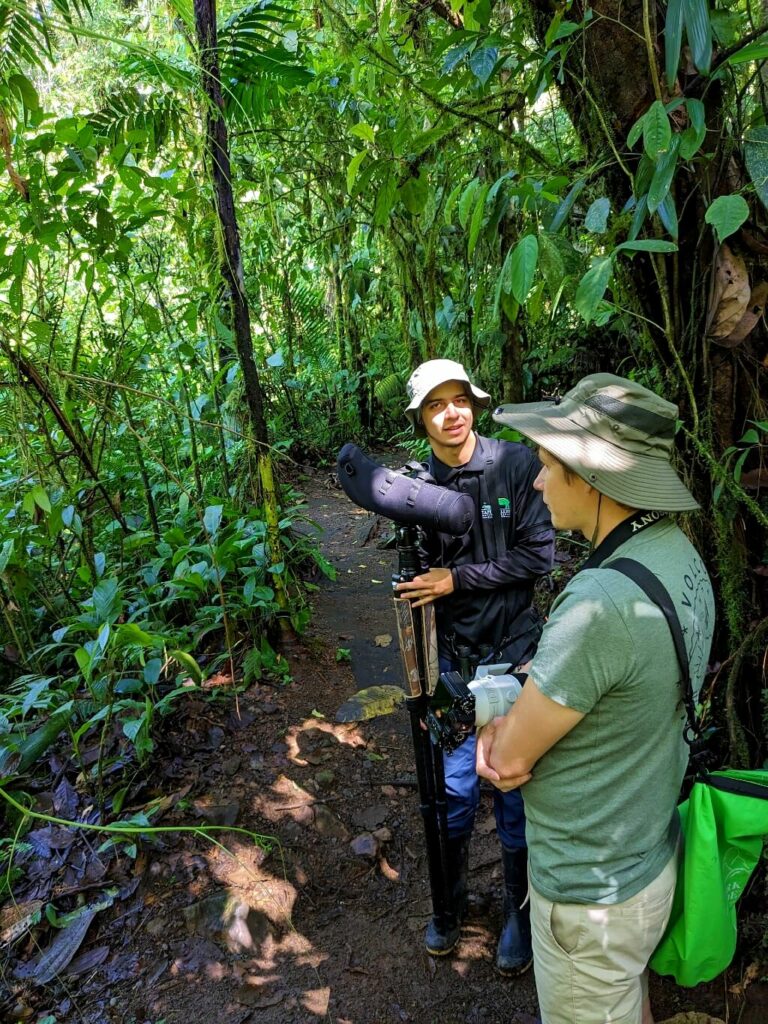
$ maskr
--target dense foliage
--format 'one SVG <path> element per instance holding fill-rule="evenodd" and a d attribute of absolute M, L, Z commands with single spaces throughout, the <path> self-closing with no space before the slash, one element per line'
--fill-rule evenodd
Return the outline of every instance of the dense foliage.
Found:
<path fill-rule="evenodd" d="M 346 439 L 403 441 L 402 390 L 410 368 L 435 354 L 462 359 L 501 400 L 563 390 L 586 372 L 600 369 L 636 376 L 681 404 L 681 442 L 705 513 L 692 524 L 716 577 L 722 616 L 709 699 L 712 719 L 727 726 L 727 757 L 740 765 L 764 760 L 768 704 L 760 660 L 766 637 L 766 477 L 762 462 L 768 422 L 764 401 L 768 166 L 764 63 L 768 34 L 750 0 L 495 4 L 488 0 L 319 0 L 303 8 L 288 0 L 220 5 L 215 46 L 200 31 L 208 3 L 54 0 L 41 20 L 36 3 L 0 4 L 0 143 L 4 164 L 0 205 L 0 620 L 0 776 L 24 772 L 65 730 L 102 807 L 118 813 L 124 792 L 117 769 L 148 756 L 157 717 L 220 669 L 243 681 L 286 672 L 275 641 L 282 623 L 300 631 L 308 620 L 302 571 L 310 561 L 330 571 L 296 524 L 302 508 L 287 484 L 293 462 L 327 460 Z M 244 336 L 239 297 L 251 321 Z"/>

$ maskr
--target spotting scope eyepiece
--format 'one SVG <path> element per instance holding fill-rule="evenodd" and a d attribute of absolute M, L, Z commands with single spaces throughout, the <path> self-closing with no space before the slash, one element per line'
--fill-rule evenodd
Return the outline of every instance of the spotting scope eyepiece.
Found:
<path fill-rule="evenodd" d="M 423 527 L 456 536 L 463 536 L 474 523 L 474 503 L 471 497 L 385 467 L 366 456 L 355 444 L 347 443 L 341 450 L 337 459 L 337 472 L 340 485 L 350 499 L 358 506 L 404 525 Z"/>

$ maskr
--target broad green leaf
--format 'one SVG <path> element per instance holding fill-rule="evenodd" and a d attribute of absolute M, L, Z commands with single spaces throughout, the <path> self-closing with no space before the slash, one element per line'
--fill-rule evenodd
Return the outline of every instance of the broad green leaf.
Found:
<path fill-rule="evenodd" d="M 565 223 L 578 197 L 586 184 L 586 179 L 578 179 L 571 188 L 566 196 L 554 212 L 551 219 L 547 225 L 547 230 L 554 235 Z"/>
<path fill-rule="evenodd" d="M 490 188 L 490 184 L 484 184 L 477 193 L 476 201 L 471 219 L 468 237 L 468 248 L 467 252 L 468 258 L 471 261 L 483 222 L 485 214 L 486 199 Z"/>
<path fill-rule="evenodd" d="M 25 688 L 22 704 L 22 715 L 26 716 L 29 711 L 35 704 L 39 696 L 49 688 L 51 683 L 56 681 L 56 676 L 37 678 L 31 677 L 36 680 Z"/>
<path fill-rule="evenodd" d="M 479 179 L 473 178 L 465 188 L 458 202 L 459 221 L 462 228 L 466 228 L 469 218 L 476 192 L 480 185 Z"/>
<path fill-rule="evenodd" d="M 540 268 L 546 282 L 550 297 L 554 297 L 561 287 L 566 276 L 566 269 L 563 257 L 558 247 L 552 239 L 545 231 L 538 236 L 539 246 L 539 262 Z"/>
<path fill-rule="evenodd" d="M 203 518 L 205 529 L 210 538 L 213 538 L 217 532 L 221 521 L 223 510 L 223 505 L 212 505 L 206 507 Z"/>
<path fill-rule="evenodd" d="M 178 663 L 180 667 L 186 669 L 197 683 L 202 682 L 203 676 L 202 670 L 196 661 L 191 655 L 184 651 L 178 649 L 169 651 L 168 655 Z"/>
<path fill-rule="evenodd" d="M 768 58 L 768 42 L 755 42 L 742 48 L 728 58 L 726 62 L 731 65 L 745 63 L 751 61 L 764 60 Z"/>
<path fill-rule="evenodd" d="M 126 721 L 123 724 L 123 732 L 127 738 L 133 742 L 135 742 L 136 738 L 144 725 L 146 724 L 146 720 L 144 716 L 139 718 Z"/>
<path fill-rule="evenodd" d="M 647 195 L 655 170 L 655 163 L 644 152 L 641 156 L 634 174 L 633 185 L 633 194 L 638 197 Z"/>
<path fill-rule="evenodd" d="M 669 192 L 676 168 L 680 137 L 675 135 L 669 150 L 659 156 L 648 193 L 648 209 L 650 213 L 655 213 L 658 207 Z"/>
<path fill-rule="evenodd" d="M 666 230 L 677 243 L 679 233 L 677 211 L 673 196 L 670 191 L 659 205 L 656 212 Z"/>
<path fill-rule="evenodd" d="M 97 624 L 109 623 L 114 622 L 122 608 L 122 602 L 119 592 L 118 580 L 114 578 L 108 578 L 99 582 L 92 592 L 92 601 L 94 617 Z"/>
<path fill-rule="evenodd" d="M 597 199 L 592 203 L 587 212 L 584 223 L 587 230 L 593 233 L 602 233 L 606 231 L 608 218 L 610 211 L 610 200 L 606 197 L 602 197 Z"/>
<path fill-rule="evenodd" d="M 610 282 L 613 270 L 613 265 L 610 256 L 596 260 L 580 281 L 574 300 L 575 308 L 587 324 L 591 322 Z"/>
<path fill-rule="evenodd" d="M 459 45 L 448 50 L 445 54 L 443 59 L 443 63 L 440 74 L 443 76 L 451 74 L 466 56 L 469 51 L 472 47 L 475 41 L 474 39 L 469 39 Z"/>
<path fill-rule="evenodd" d="M 660 154 L 668 151 L 672 135 L 670 121 L 663 103 L 657 100 L 651 106 L 645 115 L 643 121 L 643 138 L 645 151 L 651 160 L 656 161 Z"/>
<path fill-rule="evenodd" d="M 364 122 L 360 122 L 350 127 L 350 134 L 360 138 L 372 145 L 375 141 L 375 134 L 372 127 L 368 124 Z"/>
<path fill-rule="evenodd" d="M 745 199 L 739 195 L 727 195 L 716 198 L 708 208 L 705 214 L 706 223 L 711 224 L 716 233 L 719 243 L 721 243 L 741 227 L 741 225 L 749 218 L 749 208 Z"/>
<path fill-rule="evenodd" d="M 34 502 L 43 512 L 50 513 L 51 511 L 51 504 L 47 493 L 43 487 L 38 484 L 31 489 L 32 498 Z"/>
<path fill-rule="evenodd" d="M 399 196 L 408 211 L 417 216 L 424 210 L 430 195 L 430 189 L 428 175 L 425 169 L 422 169 L 418 176 L 409 178 L 399 189 Z"/>
<path fill-rule="evenodd" d="M 384 225 L 388 220 L 397 197 L 397 183 L 391 168 L 380 187 L 376 197 L 376 201 L 374 209 L 374 224 L 379 227 Z"/>
<path fill-rule="evenodd" d="M 693 62 L 698 71 L 708 75 L 711 67 L 712 53 L 712 34 L 710 21 L 708 0 L 682 0 L 684 24 Z"/>
<path fill-rule="evenodd" d="M 407 153 L 413 156 L 420 156 L 428 149 L 435 144 L 448 133 L 453 130 L 451 125 L 443 125 L 445 126 L 434 127 L 423 132 L 412 139 L 406 147 Z"/>
<path fill-rule="evenodd" d="M 689 160 L 700 148 L 706 135 L 705 109 L 702 101 L 697 99 L 686 99 L 686 108 L 689 116 L 690 124 L 681 135 L 680 152 L 683 159 Z"/>
<path fill-rule="evenodd" d="M 759 126 L 751 130 L 744 143 L 744 156 L 747 169 L 756 191 L 764 206 L 768 209 L 768 126 Z"/>
<path fill-rule="evenodd" d="M 661 239 L 641 239 L 623 242 L 615 248 L 614 252 L 625 251 L 634 251 L 664 253 L 676 252 L 678 247 L 674 243 Z"/>
<path fill-rule="evenodd" d="M 643 115 L 633 125 L 627 137 L 627 144 L 630 149 L 633 148 L 643 132 L 645 115 Z"/>
<path fill-rule="evenodd" d="M 162 647 L 164 643 L 163 636 L 150 634 L 142 629 L 135 623 L 123 623 L 118 626 L 115 632 L 115 644 L 119 647 L 127 645 L 135 645 L 145 649 Z"/>
<path fill-rule="evenodd" d="M 643 194 L 637 202 L 628 234 L 628 239 L 633 240 L 637 238 L 643 226 L 648 214 L 647 196 Z"/>
<path fill-rule="evenodd" d="M 502 291 L 500 298 L 500 306 L 504 314 L 510 322 L 514 323 L 517 319 L 520 309 L 520 305 L 510 293 Z"/>
<path fill-rule="evenodd" d="M 16 92 L 20 97 L 25 107 L 30 111 L 36 111 L 40 109 L 40 101 L 35 87 L 28 77 L 20 73 L 10 75 L 8 79 L 8 85 L 12 91 Z"/>
<path fill-rule="evenodd" d="M 485 85 L 492 73 L 498 59 L 498 50 L 494 47 L 486 47 L 476 49 L 469 58 L 469 66 L 475 76 L 481 85 Z"/>
<path fill-rule="evenodd" d="M 10 560 L 14 547 L 14 543 L 13 539 L 6 539 L 3 544 L 2 549 L 0 549 L 0 573 L 2 573 L 6 568 Z"/>
<path fill-rule="evenodd" d="M 526 236 L 517 244 L 512 252 L 509 269 L 509 288 L 504 287 L 504 291 L 510 292 L 520 305 L 524 304 L 532 285 L 538 261 L 539 246 L 537 237 L 531 234 Z"/>
<path fill-rule="evenodd" d="M 664 35 L 665 59 L 665 68 L 668 85 L 671 91 L 674 87 L 677 77 L 681 51 L 683 22 L 683 0 L 669 0 L 667 8 Z"/>
<path fill-rule="evenodd" d="M 347 169 L 347 190 L 350 195 L 361 163 L 365 160 L 368 155 L 365 150 L 360 150 L 360 152 L 355 154 L 349 162 Z"/>
<path fill-rule="evenodd" d="M 97 645 L 103 653 L 107 645 L 111 631 L 108 623 L 104 623 L 100 629 L 97 638 Z"/>
<path fill-rule="evenodd" d="M 452 221 L 453 210 L 456 204 L 459 194 L 462 189 L 462 185 L 460 184 L 454 187 L 447 199 L 444 211 L 444 221 L 446 225 L 450 225 Z"/>

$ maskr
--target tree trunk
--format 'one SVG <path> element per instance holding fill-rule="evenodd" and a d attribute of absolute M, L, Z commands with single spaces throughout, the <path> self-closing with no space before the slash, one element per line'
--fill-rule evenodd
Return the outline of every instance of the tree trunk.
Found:
<path fill-rule="evenodd" d="M 700 520 L 690 522 L 718 578 L 721 632 L 715 646 L 742 649 L 750 630 L 766 611 L 751 587 L 748 565 L 761 562 L 766 515 L 734 478 L 733 467 L 723 464 L 723 449 L 743 435 L 749 421 L 766 418 L 759 382 L 761 355 L 756 346 L 765 344 L 764 327 L 757 325 L 749 340 L 724 348 L 709 337 L 717 263 L 725 251 L 704 221 L 705 210 L 718 196 L 748 191 L 732 136 L 722 128 L 726 115 L 723 79 L 700 76 L 684 58 L 672 90 L 664 72 L 665 8 L 653 0 L 597 0 L 589 4 L 593 17 L 578 44 L 571 46 L 558 91 L 594 167 L 601 167 L 600 181 L 617 213 L 637 189 L 635 178 L 641 144 L 631 150 L 626 141 L 631 127 L 656 99 L 666 103 L 678 94 L 704 103 L 705 138 L 695 159 L 678 162 L 671 193 L 679 218 L 677 252 L 668 255 L 642 254 L 620 268 L 615 286 L 625 305 L 637 312 L 653 363 L 661 368 L 667 394 L 679 402 L 692 473 L 690 482 L 704 509 Z M 753 287 L 766 277 L 746 233 L 761 240 L 762 210 L 727 241 Z M 763 731 L 758 723 L 760 699 L 749 679 L 752 673 L 743 665 L 740 700 L 728 703 L 727 715 L 740 711 L 749 720 L 746 731 L 759 737 Z M 541 43 L 553 16 L 549 0 L 531 0 L 535 30 Z M 583 0 L 576 0 L 568 15 L 569 21 L 580 22 L 588 6 Z M 712 508 L 712 479 L 725 487 L 720 504 Z M 685 107 L 679 107 L 672 129 L 678 134 L 686 125 Z M 750 530 L 733 529 L 750 514 L 759 526 Z M 649 217 L 644 227 L 648 234 L 663 233 L 660 225 Z M 731 737 L 739 731 L 735 722 L 728 722 Z M 760 761 L 762 753 L 755 747 L 752 754 Z"/>
<path fill-rule="evenodd" d="M 273 474 L 262 392 L 254 356 L 248 306 L 246 302 L 239 232 L 232 188 L 227 128 L 223 114 L 224 109 L 219 68 L 215 0 L 193 0 L 203 88 L 206 96 L 206 146 L 213 180 L 216 209 L 221 231 L 224 254 L 221 271 L 228 295 L 236 346 L 243 373 L 246 402 L 259 451 L 258 458 L 260 484 L 264 502 L 268 541 L 273 563 L 283 563 L 283 556 L 279 533 L 279 504 Z M 283 612 L 288 610 L 288 600 L 282 573 L 273 576 L 277 603 Z"/>
<path fill-rule="evenodd" d="M 194 0 L 194 7 L 202 82 L 206 98 L 206 145 L 213 182 L 216 207 L 224 249 L 221 271 L 227 290 L 227 301 L 232 310 L 232 323 L 236 346 L 243 373 L 245 396 L 256 440 L 262 446 L 268 445 L 268 434 L 264 411 L 263 397 L 253 351 L 249 312 L 245 292 L 239 232 L 232 188 L 227 127 L 223 114 L 224 108 L 218 60 L 215 0 Z"/>

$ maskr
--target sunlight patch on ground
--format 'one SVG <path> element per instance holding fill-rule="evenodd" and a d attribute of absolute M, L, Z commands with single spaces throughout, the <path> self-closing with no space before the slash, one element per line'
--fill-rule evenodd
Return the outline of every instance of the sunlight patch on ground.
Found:
<path fill-rule="evenodd" d="M 325 1016 L 328 1011 L 330 996 L 330 987 L 322 988 L 305 992 L 301 1000 L 302 1005 L 308 1011 L 320 1015 Z"/>

